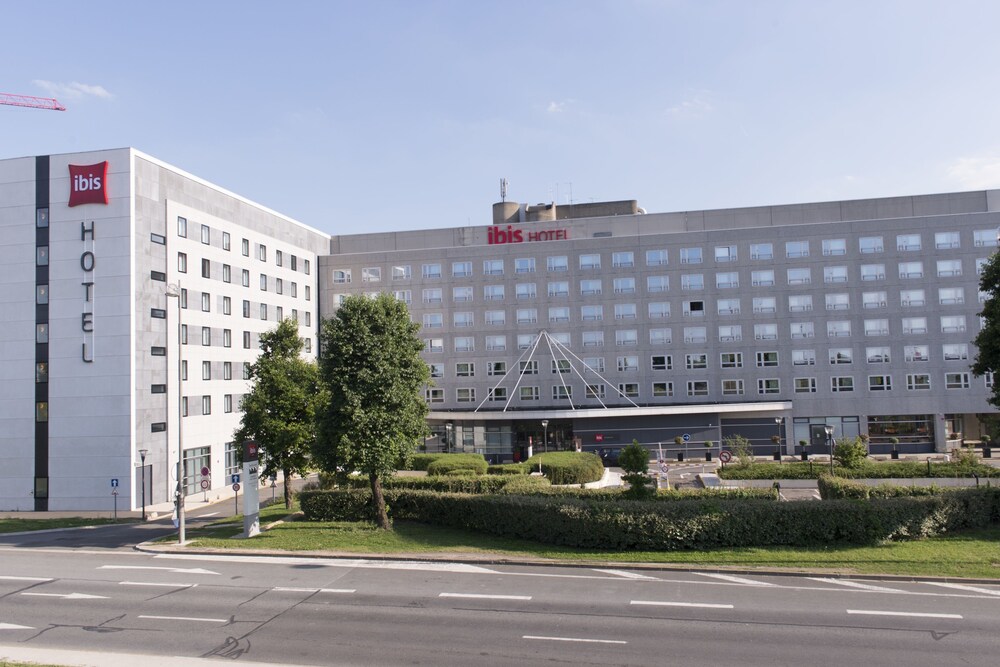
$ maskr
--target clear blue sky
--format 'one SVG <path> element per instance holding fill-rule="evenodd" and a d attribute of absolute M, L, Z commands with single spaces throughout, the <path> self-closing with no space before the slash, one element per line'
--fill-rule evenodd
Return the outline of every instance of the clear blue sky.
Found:
<path fill-rule="evenodd" d="M 60 113 L 0 106 L 0 158 L 131 146 L 331 234 L 488 224 L 502 176 L 510 181 L 509 199 L 525 202 L 635 199 L 650 212 L 773 204 L 1000 187 L 1000 48 L 997 43 L 1000 3 L 988 0 L 756 0 L 573 0 L 301 2 L 212 1 L 130 2 L 7 0 L 1 4 L 4 28 L 0 48 L 0 91 L 58 97 L 70 110 Z"/>

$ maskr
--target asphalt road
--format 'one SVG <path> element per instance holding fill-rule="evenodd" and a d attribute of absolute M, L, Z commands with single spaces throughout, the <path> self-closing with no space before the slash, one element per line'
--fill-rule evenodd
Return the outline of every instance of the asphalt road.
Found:
<path fill-rule="evenodd" d="M 1000 648 L 1000 584 L 829 579 L 819 577 L 446 563 L 139 553 L 120 550 L 13 547 L 0 546 L 0 657 L 15 649 L 74 649 L 113 655 L 127 653 L 168 656 L 200 657 L 278 664 L 323 665 L 768 665 L 997 665 Z"/>

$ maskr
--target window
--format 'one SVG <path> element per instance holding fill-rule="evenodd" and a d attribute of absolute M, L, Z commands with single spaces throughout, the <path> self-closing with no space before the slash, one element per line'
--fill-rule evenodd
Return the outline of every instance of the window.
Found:
<path fill-rule="evenodd" d="M 647 292 L 654 293 L 664 292 L 669 290 L 669 278 L 666 276 L 648 276 L 646 280 L 647 284 Z"/>
<path fill-rule="evenodd" d="M 243 331 L 242 336 L 242 344 L 244 349 L 251 349 L 251 344 L 252 336 L 250 331 Z"/>
<path fill-rule="evenodd" d="M 241 274 L 241 278 L 242 286 L 248 288 L 250 283 L 250 273 L 248 269 L 243 269 Z"/>
<path fill-rule="evenodd" d="M 396 299 L 408 305 L 412 303 L 412 294 L 411 290 L 394 290 L 393 294 Z M 293 287 L 296 283 L 292 283 Z"/>
<path fill-rule="evenodd" d="M 831 256 L 846 255 L 846 239 L 827 239 L 822 241 L 822 254 L 825 256 Z"/>
<path fill-rule="evenodd" d="M 583 254 L 579 256 L 579 269 L 601 269 L 601 258 L 599 254 Z"/>
<path fill-rule="evenodd" d="M 754 334 L 755 340 L 777 340 L 777 324 L 771 323 L 766 323 L 764 324 L 754 324 Z"/>
<path fill-rule="evenodd" d="M 527 349 L 532 346 L 535 341 L 535 335 L 531 334 L 520 334 L 517 338 L 518 349 Z"/>
<path fill-rule="evenodd" d="M 649 331 L 649 341 L 651 345 L 657 345 L 668 344 L 672 342 L 672 332 L 670 328 L 651 328 Z"/>
<path fill-rule="evenodd" d="M 425 393 L 425 398 L 428 403 L 444 403 L 444 390 L 439 388 L 428 388 Z"/>
<path fill-rule="evenodd" d="M 304 297 L 306 301 L 310 301 L 311 299 L 311 289 L 309 285 L 305 285 L 304 288 Z"/>
<path fill-rule="evenodd" d="M 704 289 L 704 278 L 703 274 L 683 274 L 681 277 L 681 286 L 682 290 L 696 290 Z"/>
<path fill-rule="evenodd" d="M 280 295 L 283 294 L 283 282 L 281 278 L 275 278 L 275 292 Z"/>
<path fill-rule="evenodd" d="M 741 379 L 723 379 L 721 382 L 722 395 L 744 395 L 744 381 Z"/>
<path fill-rule="evenodd" d="M 939 288 L 939 305 L 957 305 L 964 304 L 964 289 L 959 287 L 960 288 Z"/>
<path fill-rule="evenodd" d="M 202 327 L 201 330 L 202 346 L 211 346 L 211 327 Z"/>
<path fill-rule="evenodd" d="M 617 252 L 614 252 L 612 256 L 614 268 L 629 268 L 634 267 L 635 263 L 634 258 L 634 253 L 631 251 L 621 251 Z"/>
<path fill-rule="evenodd" d="M 443 338 L 429 338 L 424 340 L 425 351 L 433 353 L 439 353 L 444 351 L 444 347 Z"/>
<path fill-rule="evenodd" d="M 472 275 L 472 263 L 469 261 L 462 261 L 460 262 L 453 262 L 452 267 L 452 277 L 468 277 Z"/>
<path fill-rule="evenodd" d="M 888 319 L 866 319 L 864 322 L 864 332 L 866 336 L 887 336 L 889 333 Z"/>
<path fill-rule="evenodd" d="M 720 315 L 736 315 L 741 313 L 741 304 L 739 299 L 731 299 L 719 299 L 717 302 L 717 313 Z M 669 307 L 668 311 L 667 315 L 669 315 Z"/>
<path fill-rule="evenodd" d="M 837 348 L 829 350 L 829 360 L 831 365 L 836 365 L 851 364 L 853 360 L 853 350 L 849 348 Z"/>
<path fill-rule="evenodd" d="M 845 293 L 838 293 L 834 294 L 826 294 L 824 298 L 826 310 L 846 310 L 850 308 L 849 294 Z"/>
<path fill-rule="evenodd" d="M 925 345 L 909 345 L 904 347 L 904 360 L 908 362 L 925 362 L 929 361 L 929 346 Z"/>
<path fill-rule="evenodd" d="M 505 324 L 505 311 L 500 310 L 485 311 L 485 322 L 487 325 L 498 326 Z"/>
<path fill-rule="evenodd" d="M 861 281 L 869 281 L 884 280 L 886 275 L 884 264 L 867 264 L 861 266 Z"/>
<path fill-rule="evenodd" d="M 505 298 L 504 289 L 504 285 L 486 285 L 484 288 L 484 299 L 488 301 L 493 300 L 502 300 Z"/>
<path fill-rule="evenodd" d="M 572 397 L 572 386 L 557 385 L 552 387 L 552 400 L 570 400 Z"/>
<path fill-rule="evenodd" d="M 788 308 L 789 312 L 807 312 L 813 310 L 813 303 L 811 295 L 793 295 L 788 297 Z M 830 295 L 827 295 L 828 300 Z"/>
<path fill-rule="evenodd" d="M 917 251 L 921 250 L 921 238 L 919 234 L 909 234 L 905 235 L 897 235 L 897 250 L 902 251 Z"/>
<path fill-rule="evenodd" d="M 183 217 L 177 217 L 177 236 L 187 238 L 187 219 Z"/>
<path fill-rule="evenodd" d="M 752 286 L 773 286 L 775 282 L 775 277 L 774 270 L 757 270 L 751 272 L 751 282 Z"/>
<path fill-rule="evenodd" d="M 202 361 L 202 380 L 211 380 L 211 361 Z"/>
<path fill-rule="evenodd" d="M 475 364 L 471 362 L 456 362 L 456 377 L 473 377 L 475 374 Z"/>
<path fill-rule="evenodd" d="M 665 266 L 668 262 L 668 253 L 666 249 L 655 249 L 646 251 L 646 266 Z"/>
<path fill-rule="evenodd" d="M 665 319 L 670 317 L 670 302 L 650 302 L 648 305 L 648 317 L 651 319 Z"/>
<path fill-rule="evenodd" d="M 827 323 L 827 335 L 832 338 L 843 337 L 849 337 L 851 334 L 851 321 L 831 321 Z"/>
<path fill-rule="evenodd" d="M 716 274 L 716 287 L 722 289 L 739 287 L 739 272 L 723 272 Z"/>
<path fill-rule="evenodd" d="M 638 339 L 636 330 L 616 330 L 616 345 L 623 346 L 628 346 L 637 345 Z"/>
<path fill-rule="evenodd" d="M 721 368 L 743 368 L 743 357 L 742 353 L 720 353 L 720 364 Z"/>
<path fill-rule="evenodd" d="M 588 280 L 581 280 L 580 285 L 581 295 L 600 295 L 602 292 L 601 280 L 591 279 Z"/>
<path fill-rule="evenodd" d="M 652 393 L 654 397 L 673 397 L 673 382 L 654 382 L 652 385 Z"/>
<path fill-rule="evenodd" d="M 504 263 L 502 259 L 489 259 L 483 261 L 483 273 L 488 276 L 497 275 L 503 275 L 504 271 Z"/>
<path fill-rule="evenodd" d="M 758 388 L 758 394 L 764 395 L 767 394 L 776 394 L 780 393 L 780 383 L 778 378 L 762 378 L 757 380 Z"/>
<path fill-rule="evenodd" d="M 506 335 L 491 335 L 486 337 L 486 349 L 489 351 L 501 351 L 506 350 Z"/>
<path fill-rule="evenodd" d="M 868 387 L 869 391 L 891 391 L 892 387 L 891 376 L 885 375 L 875 375 L 871 376 L 868 376 Z"/>
<path fill-rule="evenodd" d="M 568 271 L 568 256 L 551 256 L 547 258 L 547 270 L 555 272 L 558 271 Z"/>
<path fill-rule="evenodd" d="M 900 262 L 898 266 L 899 278 L 904 279 L 923 278 L 923 263 L 920 261 L 914 261 L 912 262 Z"/>
<path fill-rule="evenodd" d="M 962 267 L 961 260 L 937 260 L 937 275 L 940 277 L 953 277 L 962 275 Z"/>
<path fill-rule="evenodd" d="M 791 268 L 787 270 L 787 284 L 790 285 L 811 284 L 811 273 L 809 268 Z"/>
<path fill-rule="evenodd" d="M 906 378 L 908 390 L 930 390 L 931 386 L 929 374 L 907 374 Z"/>
<path fill-rule="evenodd" d="M 701 264 L 703 260 L 702 248 L 682 248 L 680 251 L 680 260 L 682 264 Z"/>
<path fill-rule="evenodd" d="M 983 230 L 975 230 L 973 233 L 975 247 L 997 247 L 998 243 L 998 233 L 996 229 L 987 229 Z"/>
<path fill-rule="evenodd" d="M 268 320 L 268 308 L 267 304 L 261 303 L 259 310 L 260 320 Z"/>
<path fill-rule="evenodd" d="M 548 310 L 548 318 L 549 322 L 555 322 L 559 323 L 568 322 L 570 318 L 570 310 L 568 306 L 560 306 L 558 307 L 550 307 Z"/>
<path fill-rule="evenodd" d="M 734 342 L 742 340 L 742 329 L 741 325 L 719 325 L 719 338 L 720 342 Z"/>
<path fill-rule="evenodd" d="M 43 305 L 49 303 L 49 286 L 46 284 L 36 285 L 36 304 Z"/>
<path fill-rule="evenodd" d="M 556 281 L 548 283 L 548 297 L 564 297 L 569 295 L 569 285 L 568 281 Z"/>
<path fill-rule="evenodd" d="M 866 292 L 862 293 L 862 307 L 865 309 L 876 309 L 885 308 L 887 304 L 887 293 L 883 291 L 876 292 Z"/>
<path fill-rule="evenodd" d="M 786 258 L 803 258 L 809 256 L 809 246 L 808 241 L 790 241 L 785 243 L 786 253 Z"/>
<path fill-rule="evenodd" d="M 210 237 L 211 231 L 209 226 L 203 224 L 200 231 L 201 233 L 201 240 L 202 244 L 210 245 Z"/>
<path fill-rule="evenodd" d="M 151 356 L 166 356 L 166 347 L 162 346 L 152 346 L 150 352 Z M 46 368 L 47 369 L 47 364 L 44 364 Z M 46 378 L 47 376 L 47 370 L 46 371 Z"/>
<path fill-rule="evenodd" d="M 259 279 L 259 285 L 261 291 L 267 291 L 268 287 L 268 277 L 264 274 L 260 274 Z"/>
<path fill-rule="evenodd" d="M 244 238 L 241 244 L 241 251 L 243 256 L 249 257 L 249 240 Z"/>
<path fill-rule="evenodd" d="M 638 383 L 620 383 L 618 386 L 618 394 L 626 398 L 634 398 L 639 396 Z"/>
<path fill-rule="evenodd" d="M 776 297 L 753 297 L 753 304 L 752 308 L 754 313 L 774 313 L 776 310 Z"/>
<path fill-rule="evenodd" d="M 517 299 L 528 299 L 535 298 L 537 295 L 535 283 L 519 283 L 515 285 L 515 293 Z"/>
<path fill-rule="evenodd" d="M 756 353 L 756 363 L 757 367 L 774 367 L 778 366 L 778 352 L 774 351 L 763 351 Z"/>
<path fill-rule="evenodd" d="M 672 357 L 669 355 L 653 355 L 651 358 L 651 370 L 657 371 L 668 370 L 672 370 Z"/>
<path fill-rule="evenodd" d="M 333 283 L 338 284 L 351 283 L 352 281 L 351 270 L 339 270 L 335 269 L 333 272 Z M 262 273 L 262 279 L 264 277 Z"/>
<path fill-rule="evenodd" d="M 180 331 L 181 344 L 188 345 L 188 325 L 181 325 L 181 333 Z M 41 326 L 48 326 L 46 325 L 38 325 Z"/>
<path fill-rule="evenodd" d="M 689 370 L 694 370 L 707 369 L 707 354 L 699 353 L 689 354 L 685 355 L 685 367 Z"/>
<path fill-rule="evenodd" d="M 603 373 L 605 370 L 604 357 L 587 357 L 583 359 L 585 370 L 592 372 L 599 373 Z"/>
<path fill-rule="evenodd" d="M 751 244 L 750 249 L 750 256 L 752 260 L 769 260 L 773 259 L 773 243 L 757 243 L 755 244 Z"/>
<path fill-rule="evenodd" d="M 231 267 L 227 264 L 223 264 L 222 269 L 222 276 L 223 282 L 227 283 L 231 283 Z"/>
<path fill-rule="evenodd" d="M 941 316 L 941 333 L 954 333 L 966 331 L 966 319 L 964 315 L 957 316 Z"/>
<path fill-rule="evenodd" d="M 958 232 L 935 232 L 935 249 L 951 249 L 960 247 L 960 238 Z"/>
<path fill-rule="evenodd" d="M 231 413 L 233 410 L 233 396 L 230 394 L 226 394 L 224 397 L 224 413 Z"/>
<path fill-rule="evenodd" d="M 615 304 L 614 308 L 616 320 L 627 319 L 635 319 L 637 316 L 637 311 L 636 304 Z"/>
<path fill-rule="evenodd" d="M 231 251 L 231 238 L 229 232 L 223 232 L 222 239 L 222 248 L 226 251 Z"/>
<path fill-rule="evenodd" d="M 944 361 L 968 360 L 968 345 L 963 343 L 964 344 L 946 344 L 942 345 L 942 350 Z"/>
<path fill-rule="evenodd" d="M 538 362 L 537 360 L 531 360 L 527 361 L 520 361 L 518 371 L 520 375 L 536 375 L 539 373 Z"/>
<path fill-rule="evenodd" d="M 178 253 L 178 271 L 182 273 L 187 273 L 187 255 L 184 253 Z"/>
<path fill-rule="evenodd" d="M 734 244 L 729 246 L 716 246 L 714 250 L 714 255 L 716 263 L 724 263 L 736 261 L 738 257 L 737 252 L 737 248 Z"/>
<path fill-rule="evenodd" d="M 517 258 L 515 261 L 515 273 L 521 274 L 524 273 L 535 273 L 535 258 Z"/>
<path fill-rule="evenodd" d="M 525 401 L 535 401 L 539 400 L 539 388 L 536 386 L 523 386 L 519 388 L 519 399 Z"/>
<path fill-rule="evenodd" d="M 443 302 L 443 290 L 440 288 L 425 288 L 422 292 L 422 302 L 428 304 L 439 304 Z"/>
<path fill-rule="evenodd" d="M 440 313 L 425 313 L 423 316 L 423 328 L 441 328 L 443 325 L 443 315 Z"/>
<path fill-rule="evenodd" d="M 703 343 L 707 342 L 707 328 L 702 326 L 703 327 L 684 327 L 684 343 Z"/>
<path fill-rule="evenodd" d="M 844 393 L 845 392 L 853 392 L 854 389 L 853 376 L 836 376 L 831 378 L 831 390 L 834 392 Z"/>
<path fill-rule="evenodd" d="M 866 360 L 868 364 L 890 363 L 890 348 L 887 346 L 866 347 Z"/>
<path fill-rule="evenodd" d="M 581 319 L 584 321 L 603 321 L 603 306 L 599 305 L 588 305 L 586 306 L 581 306 Z"/>
<path fill-rule="evenodd" d="M 438 363 L 433 363 L 428 365 L 430 372 L 430 378 L 443 378 L 444 374 L 444 364 Z"/>
<path fill-rule="evenodd" d="M 230 329 L 223 329 L 223 347 L 230 348 L 232 345 L 231 341 L 232 333 Z"/>
<path fill-rule="evenodd" d="M 620 372 L 638 372 L 638 356 L 619 356 L 617 359 L 617 370 Z"/>
<path fill-rule="evenodd" d="M 900 294 L 901 300 L 901 305 L 905 307 L 923 307 L 925 304 L 925 291 L 922 289 L 917 289 L 913 290 L 901 290 Z"/>
<path fill-rule="evenodd" d="M 47 245 L 45 246 L 38 246 L 36 249 L 36 266 L 47 266 L 49 263 L 49 249 Z"/>
<path fill-rule="evenodd" d="M 585 397 L 589 399 L 595 399 L 593 398 L 601 399 L 605 398 L 605 386 L 602 382 L 597 384 L 587 384 L 585 388 Z"/>
<path fill-rule="evenodd" d="M 794 378 L 794 393 L 816 393 L 817 388 L 816 379 L 814 378 Z"/>
<path fill-rule="evenodd" d="M 251 366 L 250 362 L 243 362 L 243 369 L 242 376 L 244 380 L 249 380 L 251 375 Z"/>
<path fill-rule="evenodd" d="M 908 317 L 906 318 L 902 318 L 902 330 L 903 334 L 925 334 L 927 331 L 927 317 Z"/>
<path fill-rule="evenodd" d="M 211 415 L 211 396 L 206 395 L 202 397 L 202 415 Z"/>
<path fill-rule="evenodd" d="M 453 312 L 453 325 L 457 328 L 465 328 L 474 326 L 474 316 L 472 312 Z"/>
<path fill-rule="evenodd" d="M 473 299 L 473 289 L 471 286 L 453 287 L 453 302 L 459 303 L 462 302 L 471 302 Z"/>
<path fill-rule="evenodd" d="M 36 343 L 42 344 L 49 342 L 49 327 L 48 323 L 37 323 L 36 326 Z"/>
<path fill-rule="evenodd" d="M 945 373 L 945 389 L 969 389 L 969 373 L 963 372 L 959 372 L 957 373 Z"/>
<path fill-rule="evenodd" d="M 381 282 L 382 276 L 381 267 L 368 267 L 366 268 L 362 268 L 362 283 L 372 283 Z"/>
<path fill-rule="evenodd" d="M 859 240 L 859 249 L 862 254 L 869 254 L 880 253 L 884 251 L 883 236 L 873 236 L 871 237 L 861 237 Z"/>
<path fill-rule="evenodd" d="M 259 261 L 266 262 L 267 260 L 267 249 L 265 245 L 261 244 L 258 247 L 258 257 Z"/>
<path fill-rule="evenodd" d="M 425 278 L 440 278 L 442 275 L 441 263 L 422 264 L 422 276 Z"/>
<path fill-rule="evenodd" d="M 582 339 L 584 347 L 599 347 L 604 345 L 604 331 L 584 331 L 582 334 Z"/>
<path fill-rule="evenodd" d="M 709 394 L 708 381 L 687 381 L 687 396 L 706 396 Z"/>
<path fill-rule="evenodd" d="M 815 337 L 815 330 L 813 322 L 792 322 L 790 325 L 790 334 L 792 339 L 807 339 Z"/>
<path fill-rule="evenodd" d="M 811 366 L 816 364 L 816 355 L 815 350 L 810 350 L 801 349 L 792 351 L 792 364 L 799 366 Z"/>
<path fill-rule="evenodd" d="M 392 280 L 407 280 L 411 279 L 411 267 L 407 265 L 392 266 Z"/>
<path fill-rule="evenodd" d="M 507 370 L 507 365 L 505 361 L 487 362 L 487 376 L 502 376 L 506 374 Z"/>
<path fill-rule="evenodd" d="M 635 278 L 631 277 L 625 277 L 621 278 L 615 278 L 613 282 L 614 286 L 614 294 L 631 294 L 635 293 Z"/>
<path fill-rule="evenodd" d="M 488 395 L 490 400 L 495 401 L 508 401 L 508 392 L 506 387 L 495 387 L 488 390 Z"/>
<path fill-rule="evenodd" d="M 474 337 L 470 336 L 460 336 L 454 338 L 454 346 L 455 352 L 471 352 L 475 350 Z"/>

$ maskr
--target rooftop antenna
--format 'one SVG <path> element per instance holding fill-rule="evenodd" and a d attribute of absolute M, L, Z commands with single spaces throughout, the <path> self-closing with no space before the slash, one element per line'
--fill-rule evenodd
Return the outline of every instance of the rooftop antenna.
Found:
<path fill-rule="evenodd" d="M 505 178 L 500 178 L 500 185 L 501 201 L 504 202 L 506 201 L 508 185 L 508 180 Z"/>

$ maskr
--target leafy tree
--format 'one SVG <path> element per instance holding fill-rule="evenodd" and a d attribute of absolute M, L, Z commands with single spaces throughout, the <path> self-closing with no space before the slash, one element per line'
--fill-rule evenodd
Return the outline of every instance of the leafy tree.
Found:
<path fill-rule="evenodd" d="M 290 508 L 292 501 L 290 478 L 293 473 L 304 475 L 309 467 L 311 447 L 315 438 L 316 408 L 323 400 L 317 365 L 299 357 L 303 345 L 299 335 L 297 322 L 286 318 L 273 330 L 260 335 L 261 354 L 250 369 L 251 389 L 241 400 L 240 407 L 242 414 L 240 426 L 234 434 L 234 441 L 242 449 L 243 442 L 255 440 L 262 450 L 261 477 L 282 473 L 284 482 L 284 499 L 286 508 Z"/>
<path fill-rule="evenodd" d="M 629 494 L 640 498 L 648 496 L 650 490 L 648 484 L 650 480 L 648 473 L 649 451 L 635 440 L 631 444 L 623 448 L 619 454 L 618 460 L 620 467 L 627 473 L 622 477 L 630 485 Z"/>
<path fill-rule="evenodd" d="M 980 314 L 984 319 L 984 325 L 973 341 L 978 350 L 971 368 L 976 376 L 1000 372 L 1000 253 L 994 253 L 983 267 L 980 279 L 980 291 L 987 295 Z M 1000 382 L 994 382 L 988 402 L 996 407 L 1000 407 Z"/>
<path fill-rule="evenodd" d="M 853 438 L 845 437 L 837 440 L 834 450 L 834 457 L 837 463 L 846 468 L 857 468 L 861 467 L 865 464 L 868 453 L 867 448 L 863 439 L 859 437 Z"/>
<path fill-rule="evenodd" d="M 413 323 L 405 304 L 389 295 L 381 294 L 374 298 L 358 295 L 346 298 L 333 318 L 324 320 L 321 331 L 322 353 L 320 368 L 321 379 L 329 392 L 329 400 L 318 419 L 319 435 L 313 450 L 315 459 L 324 471 L 334 472 L 339 468 L 364 473 L 370 481 L 375 517 L 380 528 L 390 529 L 381 482 L 383 478 L 394 473 L 398 464 L 405 464 L 416 447 L 428 433 L 425 421 L 427 408 L 420 391 L 429 380 L 429 368 L 419 355 L 424 345 L 417 336 L 419 326 Z"/>
<path fill-rule="evenodd" d="M 751 442 L 745 437 L 735 433 L 734 435 L 725 437 L 723 441 L 725 448 L 731 451 L 736 458 L 741 466 L 750 467 L 754 465 L 755 461 Z"/>

